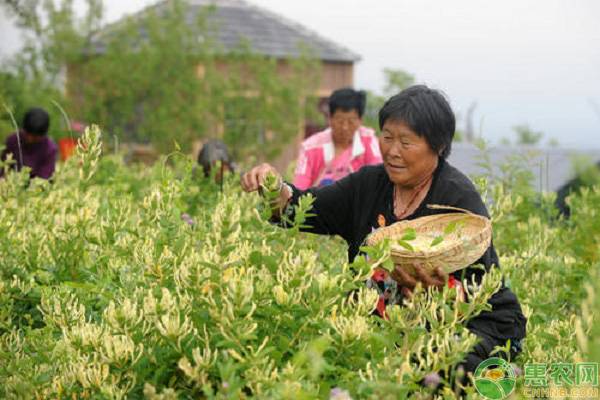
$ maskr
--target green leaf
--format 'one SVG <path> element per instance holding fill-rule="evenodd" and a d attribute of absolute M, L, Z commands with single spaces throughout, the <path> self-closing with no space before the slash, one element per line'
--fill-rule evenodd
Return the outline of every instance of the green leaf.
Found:
<path fill-rule="evenodd" d="M 468 303 L 459 302 L 457 306 L 458 306 L 459 312 L 464 315 L 468 315 L 470 310 L 470 307 Z"/>
<path fill-rule="evenodd" d="M 448 235 L 452 233 L 456 230 L 458 223 L 457 225 L 458 220 L 456 220 L 451 222 L 445 227 L 444 231 L 444 235 Z"/>
<path fill-rule="evenodd" d="M 398 243 L 401 246 L 405 248 L 410 251 L 414 251 L 414 248 L 407 242 L 403 240 L 399 240 Z"/>
<path fill-rule="evenodd" d="M 414 228 L 408 228 L 406 230 L 401 238 L 401 240 L 406 241 L 408 241 L 416 239 L 416 232 Z"/>
<path fill-rule="evenodd" d="M 443 242 L 444 238 L 443 236 L 436 236 L 431 243 L 430 247 L 433 247 Z"/>

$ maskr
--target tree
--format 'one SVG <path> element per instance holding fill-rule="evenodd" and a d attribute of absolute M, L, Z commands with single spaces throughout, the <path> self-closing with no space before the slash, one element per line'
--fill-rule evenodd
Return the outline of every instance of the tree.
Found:
<path fill-rule="evenodd" d="M 40 105 L 45 107 L 51 116 L 50 134 L 56 136 L 60 134 L 61 129 L 63 129 L 60 110 L 53 103 L 54 99 L 61 100 L 61 95 L 57 90 L 50 86 L 43 86 L 43 83 L 36 80 L 28 80 L 18 73 L 7 71 L 0 71 L 0 143 L 3 143 L 6 136 L 15 131 L 16 128 L 14 124 L 20 125 L 26 110 L 30 107 L 36 105 Z"/>
<path fill-rule="evenodd" d="M 385 81 L 383 96 L 372 91 L 367 91 L 367 102 L 363 120 L 366 126 L 374 127 L 378 127 L 378 114 L 387 99 L 413 84 L 415 80 L 413 75 L 403 70 L 399 69 L 384 68 L 383 72 Z"/>
<path fill-rule="evenodd" d="M 383 72 L 385 77 L 386 85 L 385 83 L 384 94 L 387 96 L 391 96 L 401 91 L 414 84 L 415 80 L 414 75 L 411 74 L 401 69 L 395 69 L 385 68 Z"/>
<path fill-rule="evenodd" d="M 80 20 L 75 15 L 72 0 L 63 0 L 58 6 L 51 0 L 26 0 L 30 11 L 21 16 L 21 23 L 29 33 L 30 39 L 15 68 L 28 80 L 43 80 L 45 86 L 60 87 L 66 76 L 66 97 L 58 99 L 70 116 L 88 122 L 99 122 L 108 134 L 117 136 L 123 141 L 137 141 L 150 142 L 162 152 L 171 150 L 176 141 L 183 150 L 189 150 L 194 139 L 220 136 L 233 146 L 233 152 L 242 157 L 254 153 L 263 158 L 273 158 L 297 133 L 304 113 L 303 100 L 318 84 L 318 68 L 307 50 L 301 56 L 287 61 L 289 73 L 285 76 L 278 75 L 277 60 L 256 54 L 243 42 L 234 53 L 224 53 L 214 41 L 218 28 L 209 24 L 214 7 L 205 7 L 192 24 L 185 23 L 187 2 L 180 0 L 160 2 L 131 17 L 106 27 L 101 24 L 103 4 L 101 0 L 87 0 L 87 14 Z"/>
<path fill-rule="evenodd" d="M 535 145 L 539 143 L 543 136 L 543 133 L 540 131 L 535 131 L 526 124 L 521 124 L 523 125 L 518 125 L 513 128 L 517 135 L 517 144 L 524 145 Z"/>
<path fill-rule="evenodd" d="M 85 56 L 83 49 L 93 30 L 99 26 L 102 16 L 102 2 L 98 0 L 87 0 L 87 10 L 83 19 L 76 18 L 73 8 L 73 1 L 63 0 L 58 3 L 51 0 L 9 0 L 0 4 L 16 18 L 16 23 L 25 32 L 25 43 L 22 49 L 2 66 L 0 92 L 3 102 L 0 106 L 4 125 L 8 122 L 13 131 L 11 113 L 19 124 L 26 109 L 34 105 L 44 107 L 50 115 L 51 121 L 49 134 L 55 137 L 67 134 L 62 108 L 69 109 L 69 105 L 64 93 L 65 66 Z M 5 134 L 4 130 L 0 135 Z"/>
<path fill-rule="evenodd" d="M 376 93 L 371 91 L 367 91 L 367 101 L 363 118 L 363 123 L 367 126 L 377 129 L 379 124 L 378 119 L 378 115 L 379 111 L 382 107 L 386 101 L 386 97 L 379 95 Z"/>

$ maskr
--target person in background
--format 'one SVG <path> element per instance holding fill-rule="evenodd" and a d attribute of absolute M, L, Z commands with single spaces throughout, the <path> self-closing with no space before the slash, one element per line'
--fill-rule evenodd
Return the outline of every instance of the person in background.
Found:
<path fill-rule="evenodd" d="M 587 187 L 591 187 L 596 184 L 600 184 L 600 160 L 594 165 L 590 166 L 558 189 L 556 198 L 555 205 L 559 212 L 559 214 L 566 218 L 570 218 L 571 210 L 567 203 L 567 199 L 570 195 L 579 193 L 582 188 Z"/>
<path fill-rule="evenodd" d="M 58 150 L 57 144 L 51 138 L 47 136 L 50 120 L 48 113 L 44 109 L 35 107 L 28 110 L 24 116 L 22 129 L 12 134 L 7 138 L 5 143 L 6 147 L 0 156 L 1 161 L 7 160 L 9 154 L 12 154 L 12 159 L 16 162 L 10 167 L 19 170 L 25 166 L 31 167 L 30 178 L 36 177 L 44 179 L 50 179 L 54 173 Z M 0 169 L 0 178 L 4 173 L 4 169 Z"/>
<path fill-rule="evenodd" d="M 215 139 L 211 139 L 204 144 L 199 153 L 197 162 L 202 168 L 204 177 L 209 177 L 212 169 L 219 162 L 221 163 L 221 167 L 215 174 L 215 179 L 218 183 L 222 181 L 223 172 L 235 172 L 236 167 L 226 145 L 221 140 Z"/>
<path fill-rule="evenodd" d="M 350 88 L 345 88 L 334 91 L 329 100 L 329 128 L 310 137 L 302 143 L 293 182 L 298 189 L 303 190 L 316 186 L 324 186 L 332 183 L 359 169 L 365 165 L 380 164 L 382 161 L 378 142 L 373 129 L 362 126 L 362 116 L 364 112 L 366 103 L 366 95 L 364 91 L 356 91 Z"/>

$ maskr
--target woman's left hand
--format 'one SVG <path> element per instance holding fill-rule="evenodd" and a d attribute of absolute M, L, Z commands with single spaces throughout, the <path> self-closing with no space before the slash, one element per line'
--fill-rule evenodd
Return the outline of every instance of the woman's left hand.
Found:
<path fill-rule="evenodd" d="M 420 282 L 423 288 L 433 287 L 442 288 L 448 283 L 448 274 L 443 271 L 440 267 L 437 268 L 431 273 L 427 271 L 420 265 L 414 265 L 415 276 L 412 276 L 401 268 L 400 266 L 396 265 L 391 273 L 391 277 L 396 281 L 401 288 L 402 294 L 406 297 L 412 297 L 412 292 L 418 283 Z"/>

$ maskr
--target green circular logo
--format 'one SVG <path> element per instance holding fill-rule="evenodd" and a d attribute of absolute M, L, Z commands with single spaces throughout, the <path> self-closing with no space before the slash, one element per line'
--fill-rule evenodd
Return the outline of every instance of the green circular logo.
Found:
<path fill-rule="evenodd" d="M 513 392 L 516 383 L 516 379 L 514 370 L 510 363 L 503 359 L 494 357 L 486 360 L 480 363 L 474 373 L 474 380 L 477 391 L 485 398 L 493 400 L 500 400 L 506 398 Z"/>

